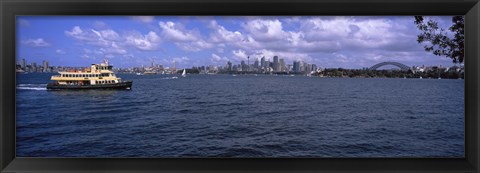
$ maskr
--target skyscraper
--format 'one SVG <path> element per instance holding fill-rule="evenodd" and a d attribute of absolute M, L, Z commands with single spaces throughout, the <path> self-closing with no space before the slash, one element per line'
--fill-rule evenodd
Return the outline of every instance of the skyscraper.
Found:
<path fill-rule="evenodd" d="M 305 72 L 310 73 L 312 70 L 313 72 L 312 68 L 312 64 L 310 64 L 306 63 L 305 68 L 306 69 Z"/>
<path fill-rule="evenodd" d="M 48 61 L 44 60 L 43 63 L 43 72 L 49 72 L 49 66 Z"/>
<path fill-rule="evenodd" d="M 265 61 L 265 57 L 262 57 L 261 59 L 261 63 L 260 64 L 262 69 L 263 67 L 265 69 L 266 68 Z"/>
<path fill-rule="evenodd" d="M 26 70 L 26 60 L 24 59 L 22 59 L 22 61 L 20 65 L 21 65 L 22 70 Z"/>
<path fill-rule="evenodd" d="M 275 71 L 275 72 L 279 71 L 279 61 L 278 56 L 274 56 L 273 59 L 273 71 Z"/>
<path fill-rule="evenodd" d="M 293 71 L 298 73 L 299 71 L 300 73 L 300 62 L 298 61 L 293 61 Z"/>
<path fill-rule="evenodd" d="M 297 72 L 304 72 L 305 70 L 305 62 L 301 61 L 299 61 L 299 71 Z"/>
<path fill-rule="evenodd" d="M 31 66 L 32 66 L 32 70 L 33 72 L 37 72 L 37 65 L 34 61 Z"/>
<path fill-rule="evenodd" d="M 232 71 L 232 64 L 229 60 L 227 63 L 227 71 Z"/>
<path fill-rule="evenodd" d="M 258 59 L 256 59 L 253 66 L 255 69 L 258 69 L 259 63 Z"/>
<path fill-rule="evenodd" d="M 283 72 L 285 71 L 285 64 L 284 59 L 280 59 L 279 63 L 279 67 L 278 71 Z"/>
<path fill-rule="evenodd" d="M 317 71 L 317 66 L 314 64 L 312 64 L 312 71 Z"/>
<path fill-rule="evenodd" d="M 246 65 L 243 59 L 241 62 L 241 71 L 245 71 L 246 69 Z"/>
<path fill-rule="evenodd" d="M 250 67 L 249 61 L 250 57 L 248 56 L 247 56 L 247 63 L 248 67 L 247 67 L 249 71 Z"/>

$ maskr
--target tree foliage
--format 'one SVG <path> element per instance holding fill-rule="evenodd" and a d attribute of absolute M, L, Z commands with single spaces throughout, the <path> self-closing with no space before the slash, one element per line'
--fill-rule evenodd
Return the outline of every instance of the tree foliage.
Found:
<path fill-rule="evenodd" d="M 456 16 L 452 17 L 452 26 L 448 29 L 451 33 L 444 29 L 439 27 L 438 22 L 430 19 L 427 22 L 423 16 L 415 16 L 415 23 L 420 31 L 422 31 L 417 37 L 418 43 L 427 43 L 424 47 L 426 51 L 431 52 L 435 55 L 440 56 L 445 56 L 452 59 L 453 63 L 463 63 L 464 57 L 464 16 Z"/>

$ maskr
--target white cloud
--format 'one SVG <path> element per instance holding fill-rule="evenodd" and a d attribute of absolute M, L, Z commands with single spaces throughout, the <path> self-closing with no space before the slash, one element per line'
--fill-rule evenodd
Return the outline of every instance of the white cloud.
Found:
<path fill-rule="evenodd" d="M 256 19 L 249 21 L 245 24 L 243 26 L 252 36 L 255 40 L 268 42 L 271 41 L 276 41 L 284 39 L 287 35 L 283 29 L 282 24 L 278 19 L 273 20 L 267 19 L 266 20 L 260 19 Z"/>
<path fill-rule="evenodd" d="M 96 56 L 111 57 L 115 57 L 115 55 L 123 55 L 128 54 L 129 49 L 135 48 L 141 51 L 148 51 L 157 50 L 161 42 L 161 38 L 153 30 L 144 35 L 137 31 L 126 32 L 121 35 L 113 29 L 105 29 L 101 30 L 89 29 L 83 29 L 79 26 L 75 26 L 69 31 L 65 31 L 66 35 L 82 43 L 93 45 L 99 47 L 96 50 L 84 49 L 85 54 L 95 54 Z"/>
<path fill-rule="evenodd" d="M 211 20 L 213 21 L 210 21 L 210 27 L 213 31 L 210 35 L 210 40 L 213 42 L 234 42 L 241 41 L 245 38 L 244 37 L 241 32 L 237 31 L 230 31 L 226 29 L 225 28 L 225 27 L 218 25 L 218 24 L 215 20 Z"/>
<path fill-rule="evenodd" d="M 128 44 L 134 46 L 139 49 L 142 50 L 156 50 L 158 47 L 161 40 L 160 38 L 155 32 L 151 31 L 149 33 L 145 35 L 141 35 L 140 33 L 134 32 L 129 34 L 125 37 L 127 45 Z"/>
<path fill-rule="evenodd" d="M 233 50 L 232 53 L 234 57 L 238 60 L 247 60 L 248 55 L 246 53 L 244 50 L 240 50 L 241 49 L 237 50 Z"/>
<path fill-rule="evenodd" d="M 176 24 L 173 22 L 169 21 L 167 22 L 159 22 L 160 27 L 163 29 L 162 34 L 164 37 L 173 41 L 184 42 L 197 40 L 197 37 L 193 32 L 185 30 L 182 25 Z"/>
<path fill-rule="evenodd" d="M 56 52 L 58 54 L 66 54 L 66 52 L 60 49 L 57 49 Z"/>
<path fill-rule="evenodd" d="M 203 40 L 197 40 L 197 41 L 182 43 L 176 43 L 177 46 L 181 49 L 185 51 L 194 52 L 201 51 L 207 49 L 209 49 L 213 47 L 213 44 L 207 42 Z"/>
<path fill-rule="evenodd" d="M 93 33 L 84 32 L 81 28 L 80 26 L 75 26 L 69 31 L 65 31 L 65 33 L 66 35 L 71 37 L 77 40 L 82 41 L 94 41 L 95 39 L 98 35 L 93 35 Z"/>
<path fill-rule="evenodd" d="M 226 57 L 222 57 L 218 55 L 213 53 L 211 59 L 210 58 L 211 62 L 217 63 L 218 62 L 225 62 L 230 60 Z"/>
<path fill-rule="evenodd" d="M 110 46 L 103 48 L 101 48 L 99 49 L 101 53 L 105 55 L 118 54 L 127 54 L 127 50 L 122 47 L 121 47 L 114 42 L 112 42 Z"/>
<path fill-rule="evenodd" d="M 35 47 L 46 47 L 50 46 L 50 43 L 46 42 L 43 38 L 38 38 L 36 39 L 30 39 L 22 41 L 22 43 L 28 46 Z"/>
<path fill-rule="evenodd" d="M 188 65 L 188 63 L 190 60 L 189 58 L 184 56 L 185 57 L 179 57 L 173 58 L 171 62 L 176 62 L 174 63 L 178 66 L 176 67 Z"/>
<path fill-rule="evenodd" d="M 176 46 L 185 51 L 194 52 L 212 48 L 214 47 L 214 45 L 204 40 L 199 32 L 195 30 L 188 30 L 183 27 L 183 25 L 169 21 L 167 22 L 159 22 L 160 27 L 162 28 L 162 32 L 161 34 L 164 38 L 169 39 L 169 40 L 174 42 Z"/>

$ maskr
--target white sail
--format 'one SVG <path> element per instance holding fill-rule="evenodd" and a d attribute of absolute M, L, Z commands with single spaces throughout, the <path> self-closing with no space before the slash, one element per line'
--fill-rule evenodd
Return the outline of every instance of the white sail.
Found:
<path fill-rule="evenodd" d="M 186 77 L 186 70 L 184 68 L 182 75 L 182 77 Z"/>

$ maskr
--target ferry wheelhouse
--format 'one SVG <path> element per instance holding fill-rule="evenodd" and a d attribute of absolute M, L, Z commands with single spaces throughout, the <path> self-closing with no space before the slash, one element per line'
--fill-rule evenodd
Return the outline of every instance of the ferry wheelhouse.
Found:
<path fill-rule="evenodd" d="M 74 89 L 127 89 L 127 90 L 131 89 L 132 81 L 122 81 L 121 78 L 117 78 L 112 70 L 113 66 L 109 65 L 108 61 L 104 59 L 104 62 L 100 64 L 92 64 L 90 68 L 86 68 L 83 70 L 71 70 L 67 71 L 59 72 L 59 75 L 52 76 L 51 80 L 55 81 L 47 84 L 47 89 L 51 90 Z"/>

